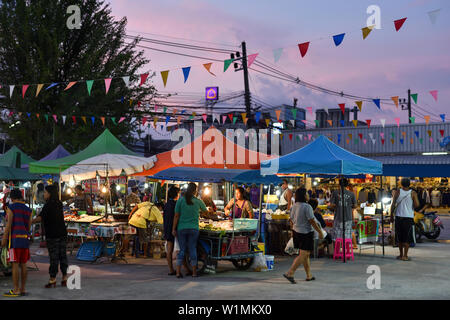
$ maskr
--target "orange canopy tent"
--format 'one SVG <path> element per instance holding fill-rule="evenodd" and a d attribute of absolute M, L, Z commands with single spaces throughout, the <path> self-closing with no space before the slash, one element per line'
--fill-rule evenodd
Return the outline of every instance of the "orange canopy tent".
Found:
<path fill-rule="evenodd" d="M 260 162 L 269 159 L 275 158 L 269 155 L 248 149 L 237 144 L 227 138 L 215 127 L 211 126 L 201 135 L 192 141 L 179 148 L 164 152 L 156 155 L 157 160 L 153 168 L 134 175 L 139 176 L 152 176 L 161 171 L 169 168 L 181 166 L 184 167 L 209 168 L 234 169 L 247 170 L 260 168 Z"/>

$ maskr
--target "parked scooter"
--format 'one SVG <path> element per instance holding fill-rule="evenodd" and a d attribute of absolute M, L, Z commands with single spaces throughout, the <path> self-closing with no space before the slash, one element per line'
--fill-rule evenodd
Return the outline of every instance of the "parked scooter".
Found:
<path fill-rule="evenodd" d="M 429 239 L 437 239 L 439 236 L 441 231 L 444 227 L 440 217 L 436 214 L 436 210 L 432 212 L 427 212 L 423 213 L 415 212 L 414 220 L 415 226 L 415 232 L 416 242 L 421 239 L 422 235 Z"/>

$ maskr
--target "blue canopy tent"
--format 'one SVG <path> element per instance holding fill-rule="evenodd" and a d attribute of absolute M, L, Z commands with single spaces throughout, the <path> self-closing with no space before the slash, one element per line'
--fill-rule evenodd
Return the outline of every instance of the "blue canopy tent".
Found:
<path fill-rule="evenodd" d="M 354 176 L 362 174 L 369 174 L 378 175 L 382 174 L 382 164 L 381 162 L 365 158 L 352 153 L 338 146 L 324 136 L 319 136 L 318 138 L 306 146 L 284 156 L 274 159 L 263 161 L 261 164 L 261 171 L 267 173 L 294 174 L 303 173 L 314 174 L 337 175 L 341 177 L 346 176 Z M 343 239 L 345 239 L 345 213 L 343 215 Z M 344 188 L 341 184 L 341 199 L 343 199 L 344 192 Z M 344 213 L 344 201 L 341 201 L 342 205 L 342 212 Z M 343 247 L 344 261 L 345 263 L 345 244 Z M 383 254 L 384 252 L 384 242 L 383 244 Z"/>
<path fill-rule="evenodd" d="M 62 145 L 58 145 L 53 151 L 43 158 L 38 161 L 38 162 L 52 160 L 63 158 L 68 156 L 71 155 Z M 51 178 L 52 179 L 56 181 L 60 180 L 59 179 L 59 176 L 55 176 L 48 174 L 46 175 L 42 175 L 42 178 L 46 180 Z M 22 167 L 26 168 L 29 168 L 29 164 L 27 164 Z"/>

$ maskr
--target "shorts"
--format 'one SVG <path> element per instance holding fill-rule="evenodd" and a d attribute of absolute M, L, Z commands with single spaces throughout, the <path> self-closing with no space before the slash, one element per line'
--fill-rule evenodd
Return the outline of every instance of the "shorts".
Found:
<path fill-rule="evenodd" d="M 145 228 L 135 228 L 137 229 L 137 233 L 139 241 L 142 245 L 142 243 L 147 243 L 151 240 L 150 238 L 150 234 L 149 229 Z"/>
<path fill-rule="evenodd" d="M 293 231 L 293 236 L 294 248 L 297 249 L 308 251 L 313 251 L 314 245 L 314 232 L 311 232 L 306 234 L 300 233 L 295 232 L 297 231 Z"/>
<path fill-rule="evenodd" d="M 9 256 L 8 261 L 12 263 L 16 263 L 25 264 L 30 258 L 30 253 L 29 248 L 10 248 L 9 251 Z"/>
<path fill-rule="evenodd" d="M 415 242 L 415 238 L 414 240 L 413 236 L 414 218 L 397 217 L 395 219 L 395 232 L 397 239 L 398 243 L 411 243 Z"/>

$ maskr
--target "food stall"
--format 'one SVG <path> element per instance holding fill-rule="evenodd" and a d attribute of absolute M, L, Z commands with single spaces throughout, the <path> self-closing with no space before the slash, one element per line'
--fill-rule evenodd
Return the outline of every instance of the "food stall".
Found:
<path fill-rule="evenodd" d="M 260 194 L 260 207 L 257 214 L 259 219 L 235 219 L 233 216 L 231 221 L 223 216 L 223 212 L 218 210 L 213 216 L 209 215 L 207 218 L 201 217 L 199 222 L 200 232 L 198 250 L 198 272 L 204 272 L 206 268 L 213 269 L 217 266 L 218 261 L 225 260 L 231 261 L 235 267 L 241 270 L 248 269 L 251 265 L 256 254 L 260 253 L 258 242 L 260 234 L 261 205 L 262 201 L 262 191 Z M 279 178 L 273 175 L 261 176 L 259 170 L 242 170 L 224 169 L 204 168 L 178 167 L 163 170 L 150 178 L 155 179 L 178 182 L 221 183 L 225 181 L 239 183 L 253 183 L 260 184 L 260 190 L 263 190 L 263 184 L 268 184 L 272 183 L 277 184 L 281 182 Z"/>

